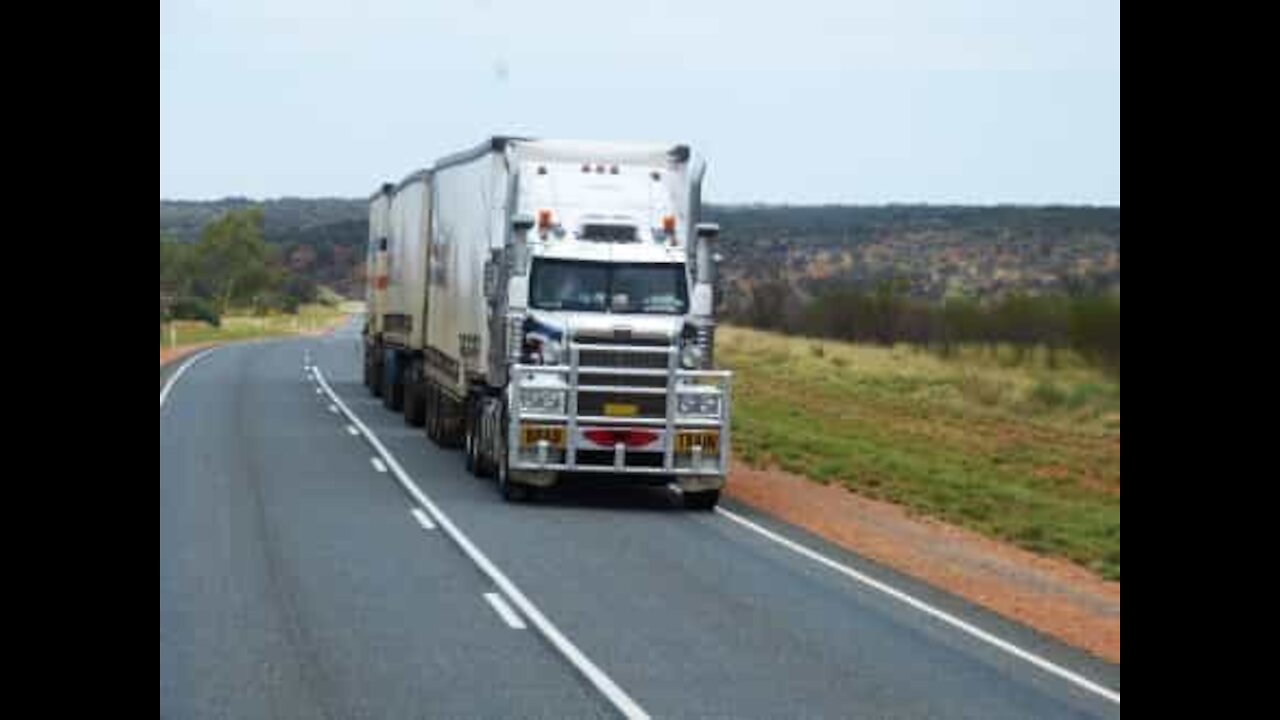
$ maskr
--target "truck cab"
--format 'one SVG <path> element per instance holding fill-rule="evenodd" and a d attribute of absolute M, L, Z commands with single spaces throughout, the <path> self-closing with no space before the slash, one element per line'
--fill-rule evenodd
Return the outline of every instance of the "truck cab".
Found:
<path fill-rule="evenodd" d="M 500 481 L 517 494 L 553 484 L 564 473 L 603 475 L 634 482 L 677 483 L 690 507 L 714 508 L 725 481 L 729 452 L 730 373 L 714 371 L 713 247 L 719 228 L 697 223 L 701 167 L 689 168 L 683 148 L 639 157 L 601 146 L 595 158 L 589 148 L 547 149 L 520 163 L 503 293 L 509 337 L 503 452 Z"/>

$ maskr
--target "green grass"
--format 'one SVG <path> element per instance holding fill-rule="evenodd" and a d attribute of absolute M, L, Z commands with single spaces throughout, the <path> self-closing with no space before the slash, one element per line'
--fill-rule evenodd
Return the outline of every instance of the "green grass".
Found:
<path fill-rule="evenodd" d="M 206 323 L 181 321 L 172 324 L 176 332 L 177 346 L 182 346 L 209 343 L 219 343 L 276 337 L 285 337 L 311 331 L 317 331 L 336 326 L 347 316 L 342 308 L 333 308 L 321 305 L 302 306 L 297 315 L 274 315 L 263 317 L 233 314 L 223 318 L 221 327 L 214 327 Z M 160 350 L 169 349 L 171 340 L 169 326 L 165 326 L 161 334 Z"/>
<path fill-rule="evenodd" d="M 964 347 L 946 358 L 904 347 L 881 348 L 796 338 L 725 327 L 720 336 L 720 363 L 736 372 L 735 446 L 742 458 L 756 466 L 775 465 L 825 483 L 840 483 L 861 494 L 889 501 L 1044 554 L 1065 557 L 1115 581 L 1120 578 L 1120 383 L 1069 353 L 991 351 Z"/>

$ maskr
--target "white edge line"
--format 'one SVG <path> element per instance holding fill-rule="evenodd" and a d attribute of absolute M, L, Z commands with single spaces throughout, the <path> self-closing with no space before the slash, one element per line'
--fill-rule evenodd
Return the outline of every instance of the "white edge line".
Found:
<path fill-rule="evenodd" d="M 499 593 L 485 593 L 484 597 L 507 625 L 513 629 L 518 630 L 526 630 L 527 626 L 516 613 L 505 601 Z"/>
<path fill-rule="evenodd" d="M 728 519 L 830 569 L 881 592 L 926 614 L 1020 659 L 1117 704 L 1121 702 L 1120 694 L 1061 667 L 1039 656 L 1018 647 L 958 618 L 934 607 L 908 594 L 826 557 L 728 510 L 717 508 L 717 512 Z"/>
<path fill-rule="evenodd" d="M 185 361 L 171 377 L 166 383 L 165 387 L 161 390 L 159 400 L 159 408 L 162 410 L 173 389 L 181 377 L 195 364 L 216 350 L 218 348 L 211 348 L 201 352 Z"/>
<path fill-rule="evenodd" d="M 422 509 L 415 508 L 412 512 L 413 516 L 424 530 L 433 531 L 437 529 L 435 525 Z"/>
<path fill-rule="evenodd" d="M 629 720 L 650 720 L 648 713 L 568 639 L 523 593 L 516 585 L 473 544 L 414 482 L 372 431 L 353 413 L 329 385 L 322 371 L 316 367 L 316 380 L 352 424 L 359 428 L 365 438 L 387 463 L 398 482 L 431 516 L 440 527 L 535 627 L 543 637 Z"/>
<path fill-rule="evenodd" d="M 384 474 L 388 472 L 388 468 L 381 459 L 377 458 L 372 458 L 371 463 L 375 470 L 379 473 Z"/>

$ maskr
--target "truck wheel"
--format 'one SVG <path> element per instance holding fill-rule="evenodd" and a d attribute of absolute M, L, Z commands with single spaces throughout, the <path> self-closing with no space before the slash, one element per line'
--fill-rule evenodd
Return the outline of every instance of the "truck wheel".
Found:
<path fill-rule="evenodd" d="M 473 451 L 475 459 L 475 467 L 474 474 L 479 478 L 485 479 L 494 477 L 495 471 L 494 464 L 486 450 L 485 438 L 481 435 L 481 424 L 483 420 L 484 400 L 477 400 L 474 405 L 472 424 L 472 430 L 474 445 Z"/>
<path fill-rule="evenodd" d="M 495 460 L 495 473 L 499 490 L 504 501 L 508 503 L 524 503 L 531 499 L 531 488 L 523 484 L 512 482 L 510 477 L 509 458 L 507 451 L 506 433 L 500 429 L 499 436 L 496 443 L 498 457 Z M 507 427 L 507 419 L 504 412 L 502 427 Z"/>
<path fill-rule="evenodd" d="M 404 391 L 403 376 L 399 362 L 393 361 L 389 363 L 390 367 L 384 367 L 383 374 L 383 403 L 386 409 L 395 412 L 401 412 L 404 407 Z"/>
<path fill-rule="evenodd" d="M 442 392 L 441 399 L 442 414 L 441 425 L 441 431 L 444 442 L 443 446 L 452 450 L 462 449 L 464 445 L 464 423 L 463 406 Z"/>
<path fill-rule="evenodd" d="M 412 427 L 423 427 L 425 423 L 425 394 L 422 385 L 405 386 L 404 415 L 406 424 Z"/>
<path fill-rule="evenodd" d="M 366 359 L 369 375 L 369 388 L 372 396 L 380 399 L 383 395 L 383 371 L 384 361 L 381 359 L 382 355 L 381 351 L 375 345 L 374 349 Z"/>
<path fill-rule="evenodd" d="M 428 438 L 436 444 L 440 446 L 440 393 L 433 383 L 428 386 L 426 401 L 426 426 Z"/>
<path fill-rule="evenodd" d="M 498 479 L 499 487 L 503 500 L 508 503 L 517 504 L 528 502 L 532 495 L 530 486 L 510 481 L 507 466 L 507 460 L 503 458 L 498 460 Z"/>
<path fill-rule="evenodd" d="M 463 433 L 464 437 L 464 448 L 465 468 L 471 475 L 478 475 L 477 453 L 475 425 L 475 401 L 469 400 L 465 406 Z"/>
<path fill-rule="evenodd" d="M 699 511 L 713 511 L 718 506 L 721 495 L 721 491 L 716 490 L 712 491 L 684 493 L 683 500 L 685 509 Z"/>

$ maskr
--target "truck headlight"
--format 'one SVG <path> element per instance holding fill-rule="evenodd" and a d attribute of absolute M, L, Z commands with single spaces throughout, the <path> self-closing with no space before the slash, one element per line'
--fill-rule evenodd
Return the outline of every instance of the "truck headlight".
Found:
<path fill-rule="evenodd" d="M 565 392 L 561 390 L 527 388 L 520 391 L 520 408 L 524 413 L 562 415 L 565 411 Z"/>
<path fill-rule="evenodd" d="M 692 394 L 688 395 L 679 395 L 678 400 L 678 414 L 682 416 L 705 417 L 718 418 L 721 413 L 721 396 L 714 394 Z"/>
<path fill-rule="evenodd" d="M 681 366 L 687 370 L 697 370 L 702 368 L 705 355 L 702 347 L 696 344 L 686 344 L 680 354 Z"/>
<path fill-rule="evenodd" d="M 541 354 L 542 364 L 548 366 L 559 366 L 563 358 L 562 348 L 558 343 L 552 342 L 547 342 L 541 345 Z"/>

